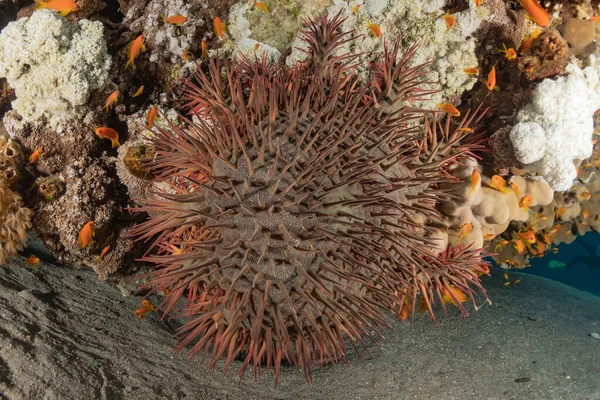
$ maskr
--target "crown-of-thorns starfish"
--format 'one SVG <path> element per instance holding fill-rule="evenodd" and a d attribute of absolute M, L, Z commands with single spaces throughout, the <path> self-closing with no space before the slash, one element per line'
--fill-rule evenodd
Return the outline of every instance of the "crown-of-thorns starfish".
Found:
<path fill-rule="evenodd" d="M 438 185 L 452 180 L 443 170 L 448 164 L 481 149 L 480 137 L 434 123 L 426 129 L 418 123 L 425 111 L 411 107 L 411 102 L 432 92 L 423 88 L 427 65 L 407 66 L 416 46 L 399 58 L 397 40 L 391 50 L 386 46 L 382 62 L 374 66 L 373 80 L 364 83 L 355 71 L 356 55 L 338 55 L 341 46 L 352 37 L 340 29 L 343 17 L 311 19 L 305 23 L 306 60 L 289 68 L 262 60 L 235 59 L 229 63 L 216 59 L 184 84 L 185 107 L 195 117 L 183 124 L 170 123 L 156 129 L 153 136 L 155 184 L 164 188 L 137 210 L 149 212 L 153 217 L 133 230 L 140 240 L 154 239 L 155 254 L 142 258 L 158 266 L 147 286 L 154 292 L 168 292 L 160 307 L 166 316 L 187 296 L 186 304 L 176 315 L 189 317 L 189 322 L 178 330 L 179 351 L 191 344 L 190 358 L 201 353 L 213 370 L 220 358 L 225 358 L 225 371 L 237 357 L 242 360 L 240 375 L 251 365 L 256 375 L 262 366 L 275 369 L 276 385 L 283 359 L 301 367 L 310 382 L 312 366 L 346 360 L 347 343 L 354 347 L 377 341 L 393 314 L 400 316 L 408 306 L 414 315 L 417 294 L 424 296 L 429 312 L 437 294 L 440 300 L 445 287 L 455 286 L 473 298 L 472 285 L 481 289 L 476 271 L 482 271 L 479 252 L 461 249 L 437 255 L 429 250 L 436 241 L 430 236 L 437 228 L 421 225 L 417 215 L 433 222 L 439 218 L 435 202 L 448 196 Z M 456 128 L 474 124 L 476 113 L 463 119 Z"/>

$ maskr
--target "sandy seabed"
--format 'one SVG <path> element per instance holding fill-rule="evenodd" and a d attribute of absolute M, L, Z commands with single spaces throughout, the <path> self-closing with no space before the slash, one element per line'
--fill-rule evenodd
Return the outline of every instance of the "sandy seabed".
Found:
<path fill-rule="evenodd" d="M 471 307 L 468 322 L 461 320 L 455 308 L 447 319 L 439 311 L 439 324 L 434 328 L 426 316 L 418 318 L 411 329 L 407 323 L 397 324 L 381 343 L 381 348 L 374 347 L 361 359 L 352 354 L 349 365 L 330 366 L 314 371 L 312 385 L 305 384 L 302 370 L 288 367 L 282 370 L 278 389 L 273 387 L 273 373 L 264 373 L 255 381 L 250 370 L 241 382 L 235 373 L 239 363 L 225 376 L 219 371 L 212 374 L 196 360 L 188 364 L 183 355 L 172 356 L 174 322 L 160 321 L 156 313 L 139 322 L 132 312 L 139 307 L 139 298 L 122 296 L 118 289 L 98 280 L 92 271 L 76 271 L 42 262 L 33 270 L 13 261 L 7 268 L 0 268 L 0 399 L 345 399 L 577 399 L 600 400 L 600 341 L 590 334 L 600 332 L 600 298 L 540 277 L 521 275 L 521 282 L 505 287 L 501 271 L 496 270 L 483 282 L 493 303 L 475 311 Z"/>

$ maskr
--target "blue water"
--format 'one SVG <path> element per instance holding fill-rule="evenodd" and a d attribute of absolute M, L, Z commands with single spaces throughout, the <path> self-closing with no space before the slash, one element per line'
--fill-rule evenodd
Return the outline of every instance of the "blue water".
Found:
<path fill-rule="evenodd" d="M 544 258 L 530 258 L 531 267 L 519 270 L 519 272 L 527 273 L 540 276 L 554 280 L 578 289 L 586 291 L 600 297 L 600 234 L 593 232 L 588 232 L 586 235 L 578 237 L 574 242 L 568 245 L 564 244 L 559 245 L 557 254 L 549 253 Z M 549 262 L 554 260 L 564 263 L 566 267 L 560 268 L 551 268 L 548 266 Z"/>

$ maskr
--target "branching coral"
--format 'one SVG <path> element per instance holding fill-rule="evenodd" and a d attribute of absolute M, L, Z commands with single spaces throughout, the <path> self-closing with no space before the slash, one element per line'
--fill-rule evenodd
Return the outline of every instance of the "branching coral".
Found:
<path fill-rule="evenodd" d="M 39 123 L 44 116 L 52 127 L 56 128 L 61 122 L 81 117 L 80 106 L 85 105 L 92 91 L 103 88 L 108 79 L 108 72 L 111 62 L 103 36 L 103 25 L 99 22 L 84 20 L 72 23 L 51 10 L 38 10 L 31 17 L 12 22 L 0 33 L 0 77 L 6 77 L 10 85 L 15 91 L 17 99 L 12 103 L 13 108 L 23 117 L 26 122 Z"/>
<path fill-rule="evenodd" d="M 480 257 L 471 249 L 432 250 L 438 229 L 421 221 L 439 221 L 436 202 L 449 196 L 439 185 L 452 179 L 443 172 L 448 164 L 474 149 L 459 142 L 467 135 L 463 129 L 446 136 L 433 129 L 424 131 L 413 123 L 423 115 L 410 105 L 425 92 L 420 86 L 427 71 L 423 65 L 408 67 L 415 48 L 398 58 L 398 44 L 385 53 L 381 63 L 376 65 L 372 82 L 364 85 L 356 72 L 355 56 L 337 53 L 341 45 L 352 38 L 340 29 L 344 21 L 340 16 L 310 20 L 303 37 L 308 46 L 306 60 L 289 68 L 259 60 L 233 60 L 231 64 L 212 59 L 207 74 L 200 70 L 184 87 L 188 108 L 196 118 L 196 123 L 160 125 L 151 140 L 158 184 L 169 185 L 139 208 L 154 217 L 134 229 L 139 239 L 154 240 L 157 255 L 148 255 L 143 259 L 158 266 L 148 286 L 152 291 L 169 293 L 158 309 L 169 315 L 183 297 L 188 299 L 181 313 L 190 319 L 176 334 L 181 340 L 178 351 L 191 344 L 190 356 L 211 351 L 210 368 L 215 369 L 220 358 L 226 358 L 226 369 L 238 355 L 243 358 L 241 376 L 249 365 L 258 373 L 262 364 L 279 372 L 283 358 L 303 367 L 308 380 L 314 364 L 336 363 L 347 355 L 346 343 L 366 345 L 365 338 L 376 340 L 388 325 L 390 312 L 404 318 L 415 310 L 418 295 L 433 318 L 433 304 L 447 293 L 458 289 L 474 300 L 472 287 L 481 289 L 477 273 L 485 272 Z"/>

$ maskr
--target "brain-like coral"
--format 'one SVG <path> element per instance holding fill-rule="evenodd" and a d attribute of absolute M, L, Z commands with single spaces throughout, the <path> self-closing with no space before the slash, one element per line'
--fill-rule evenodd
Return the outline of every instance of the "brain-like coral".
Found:
<path fill-rule="evenodd" d="M 86 104 L 92 91 L 103 88 L 108 80 L 108 72 L 111 62 L 103 35 L 103 23 L 87 20 L 71 22 L 57 13 L 49 10 L 40 10 L 33 13 L 31 17 L 12 22 L 0 33 L 0 77 L 5 77 L 10 85 L 15 91 L 17 99 L 12 103 L 13 109 L 17 111 L 26 122 L 39 123 L 44 116 L 52 128 L 56 128 L 61 123 L 81 116 L 80 107 Z"/>
<path fill-rule="evenodd" d="M 341 30 L 342 17 L 312 19 L 304 33 L 308 46 L 308 58 L 290 68 L 260 60 L 210 61 L 207 74 L 200 70 L 184 87 L 186 104 L 197 122 L 159 126 L 153 135 L 155 187 L 164 189 L 146 200 L 141 209 L 153 216 L 134 230 L 139 239 L 154 239 L 155 254 L 144 257 L 158 266 L 148 286 L 152 291 L 169 293 L 159 308 L 168 314 L 186 297 L 183 313 L 191 318 L 178 332 L 180 350 L 192 343 L 191 356 L 211 350 L 210 367 L 214 369 L 221 357 L 230 365 L 237 356 L 243 359 L 241 375 L 248 366 L 274 368 L 278 375 L 283 359 L 302 366 L 308 378 L 313 365 L 336 362 L 347 354 L 346 339 L 354 346 L 366 343 L 364 338 L 377 339 L 392 313 L 403 319 L 415 311 L 418 296 L 433 318 L 432 305 L 447 295 L 467 314 L 456 295 L 457 290 L 473 298 L 473 287 L 481 288 L 477 274 L 485 271 L 477 252 L 460 248 L 432 251 L 438 231 L 432 224 L 441 218 L 435 208 L 436 200 L 448 197 L 438 184 L 452 180 L 442 172 L 449 163 L 468 154 L 476 147 L 459 144 L 470 129 L 437 129 L 437 122 L 425 130 L 412 122 L 423 115 L 410 104 L 423 93 L 419 83 L 427 72 L 423 65 L 410 68 L 406 65 L 416 48 L 397 58 L 398 44 L 374 68 L 374 80 L 364 85 L 353 67 L 354 56 L 336 52 L 349 35 Z"/>

